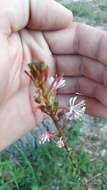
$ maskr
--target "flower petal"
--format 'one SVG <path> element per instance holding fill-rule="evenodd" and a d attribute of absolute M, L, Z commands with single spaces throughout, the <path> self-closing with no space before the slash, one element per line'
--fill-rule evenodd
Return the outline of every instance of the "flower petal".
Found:
<path fill-rule="evenodd" d="M 51 86 L 55 79 L 52 75 L 48 80 L 49 85 Z"/>

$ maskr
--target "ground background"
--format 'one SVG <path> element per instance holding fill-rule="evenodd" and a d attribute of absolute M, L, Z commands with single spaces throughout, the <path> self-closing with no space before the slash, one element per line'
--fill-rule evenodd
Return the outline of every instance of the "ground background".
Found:
<path fill-rule="evenodd" d="M 44 122 L 41 126 L 39 131 L 35 130 L 30 133 L 26 136 L 21 139 L 15 144 L 11 146 L 5 151 L 1 153 L 0 158 L 0 190 L 107 190 L 107 120 L 100 120 L 97 118 L 93 118 L 86 115 L 85 121 L 73 124 L 71 143 L 75 152 L 75 159 L 77 162 L 78 168 L 78 172 L 74 177 L 72 174 L 72 165 L 67 158 L 65 151 L 54 146 L 46 145 L 37 149 L 36 146 L 36 142 L 38 134 L 45 130 L 46 126 L 53 126 L 50 120 Z M 59 2 L 62 3 L 68 8 L 73 11 L 76 20 L 82 22 L 95 26 L 101 29 L 107 30 L 107 0 L 80 0 L 82 1 L 74 0 L 63 0 Z M 81 128 L 79 130 L 80 124 Z"/>

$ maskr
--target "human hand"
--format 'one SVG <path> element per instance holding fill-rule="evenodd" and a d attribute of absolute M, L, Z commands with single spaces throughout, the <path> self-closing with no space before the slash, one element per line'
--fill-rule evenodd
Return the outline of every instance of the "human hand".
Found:
<path fill-rule="evenodd" d="M 59 91 L 58 96 L 59 102 L 60 100 L 61 105 L 65 105 L 68 101 L 70 96 L 74 95 L 79 92 L 78 99 L 86 99 L 86 104 L 87 112 L 92 115 L 107 118 L 107 32 L 103 31 L 87 25 L 78 23 L 71 23 L 71 26 L 61 31 L 45 33 L 45 36 L 51 50 L 55 57 L 56 63 L 56 70 L 59 74 L 63 72 L 67 82 L 67 85 Z"/>
<path fill-rule="evenodd" d="M 54 74 L 55 69 L 54 68 L 55 66 L 53 57 L 44 38 L 42 33 L 38 31 L 55 31 L 61 30 L 68 27 L 72 20 L 72 16 L 71 12 L 52 0 L 10 0 L 12 1 L 5 0 L 1 0 L 0 3 L 0 66 L 0 124 L 1 122 L 0 131 L 0 150 L 4 149 L 8 145 L 12 143 L 29 131 L 39 123 L 42 119 L 42 114 L 38 108 L 37 104 L 33 105 L 31 98 L 32 87 L 29 80 L 28 76 L 23 72 L 28 68 L 27 64 L 34 60 L 39 60 L 44 61 L 48 64 L 51 65 L 50 69 L 50 73 Z"/>

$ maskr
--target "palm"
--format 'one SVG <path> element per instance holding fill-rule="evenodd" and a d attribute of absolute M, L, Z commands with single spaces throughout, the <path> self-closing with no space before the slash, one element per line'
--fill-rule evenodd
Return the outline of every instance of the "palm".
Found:
<path fill-rule="evenodd" d="M 41 60 L 45 62 L 50 65 L 50 73 L 54 75 L 54 62 L 53 57 L 45 40 L 42 33 L 34 31 L 40 30 L 43 31 L 54 30 L 58 30 L 67 27 L 72 17 L 72 14 L 61 6 L 52 0 L 50 4 L 50 0 L 41 1 L 43 0 L 36 0 L 32 1 L 30 0 L 26 1 L 18 0 L 12 0 L 8 4 L 8 0 L 0 1 L 0 5 L 1 9 L 0 18 L 0 54 L 1 63 L 0 68 L 0 101 L 1 105 L 0 116 L 0 121 L 2 124 L 0 131 L 1 136 L 0 139 L 0 150 L 20 137 L 37 125 L 37 124 L 41 119 L 42 115 L 40 111 L 36 107 L 36 103 L 34 106 L 35 110 L 33 110 L 33 104 L 30 98 L 31 89 L 32 87 L 28 78 L 24 71 L 28 69 L 27 64 L 33 60 Z M 52 16 L 58 14 L 60 18 L 56 20 L 56 17 Z M 49 9 L 50 13 L 47 14 L 47 6 Z M 42 16 L 41 13 L 41 9 L 42 11 Z M 48 19 L 48 22 L 45 21 Z"/>

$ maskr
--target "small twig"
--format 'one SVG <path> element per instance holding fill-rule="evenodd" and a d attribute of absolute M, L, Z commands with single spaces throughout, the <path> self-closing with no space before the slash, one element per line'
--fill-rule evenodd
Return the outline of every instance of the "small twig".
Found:
<path fill-rule="evenodd" d="M 52 118 L 57 130 L 57 135 L 55 136 L 60 138 L 60 140 L 58 142 L 60 142 L 60 146 L 65 148 L 68 154 L 68 156 L 72 162 L 73 168 L 73 174 L 76 174 L 77 168 L 77 163 L 74 157 L 74 152 L 73 154 L 72 148 L 67 141 L 63 128 L 61 126 L 60 122 L 61 118 L 65 117 L 67 123 L 68 119 L 71 123 L 74 118 L 77 119 L 77 117 L 80 117 L 84 112 L 84 102 L 82 101 L 79 103 L 75 105 L 75 102 L 77 97 L 74 97 L 74 99 L 70 98 L 70 105 L 69 109 L 60 107 L 58 102 L 56 101 L 54 97 L 56 96 L 58 88 L 61 88 L 65 86 L 65 80 L 63 80 L 63 76 L 61 75 L 56 77 L 51 80 L 54 81 L 50 84 L 50 88 L 48 82 L 48 70 L 49 72 L 47 65 L 43 63 L 41 63 L 35 64 L 33 63 L 29 65 L 30 70 L 30 74 L 26 71 L 25 70 L 26 73 L 30 78 L 33 82 L 35 87 L 35 93 L 37 88 L 38 89 L 37 98 L 36 96 L 35 101 L 38 101 L 40 105 L 41 111 L 47 114 Z M 49 132 L 48 130 L 48 135 L 41 137 L 43 143 L 46 142 L 46 139 L 50 140 Z M 65 127 L 65 123 L 63 126 Z M 56 143 L 57 144 L 57 140 Z"/>
<path fill-rule="evenodd" d="M 87 183 L 88 184 L 93 181 L 97 178 L 103 175 L 107 172 L 107 170 L 101 173 L 99 173 L 88 180 Z"/>

